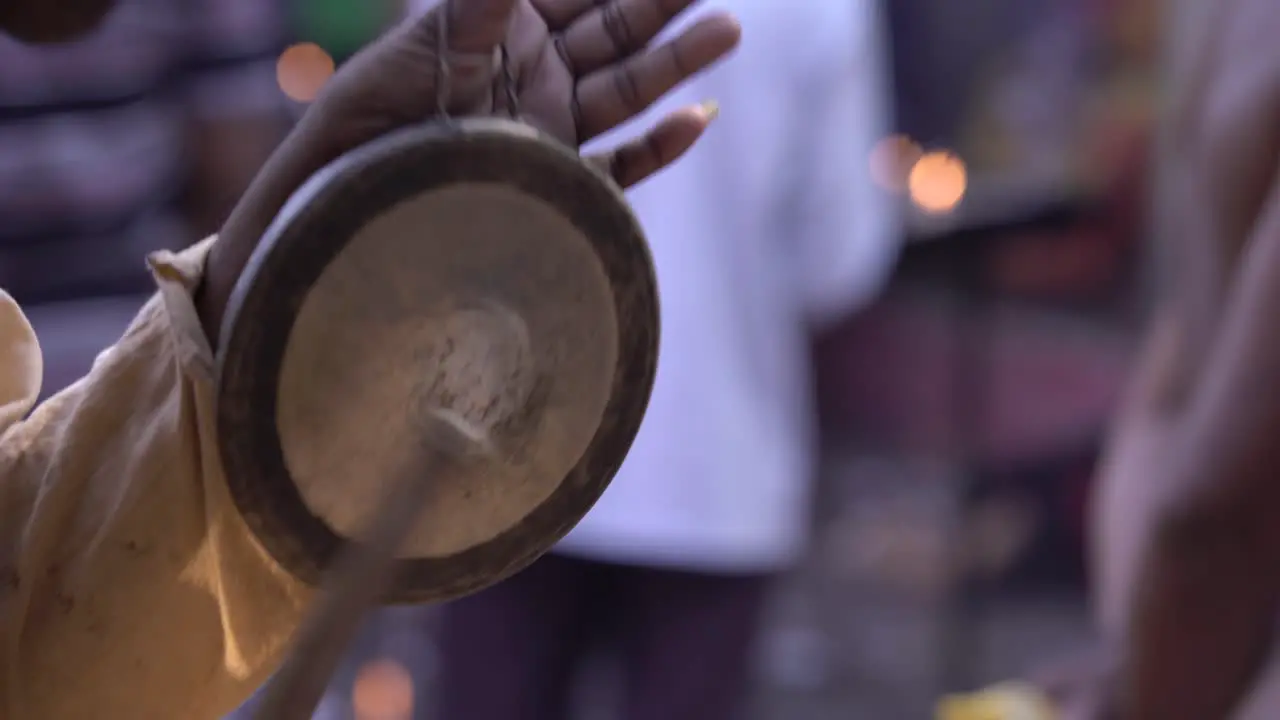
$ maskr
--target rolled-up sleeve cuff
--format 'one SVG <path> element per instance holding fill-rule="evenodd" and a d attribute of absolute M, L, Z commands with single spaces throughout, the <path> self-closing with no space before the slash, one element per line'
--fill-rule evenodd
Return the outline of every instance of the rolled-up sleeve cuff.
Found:
<path fill-rule="evenodd" d="M 163 251 L 151 254 L 147 261 L 159 289 L 165 312 L 169 319 L 175 350 L 184 369 L 205 381 L 212 382 L 214 378 L 214 357 L 212 348 L 195 308 L 194 296 L 203 280 L 206 263 L 211 249 L 216 240 L 215 235 L 179 252 Z"/>

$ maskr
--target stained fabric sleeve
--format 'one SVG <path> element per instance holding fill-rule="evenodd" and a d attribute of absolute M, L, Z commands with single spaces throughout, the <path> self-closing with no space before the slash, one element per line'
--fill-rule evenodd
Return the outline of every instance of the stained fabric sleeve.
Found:
<path fill-rule="evenodd" d="M 212 355 L 191 302 L 211 240 L 183 252 L 153 255 L 150 265 L 160 287 L 117 344 L 100 356 L 89 375 L 27 414 L 37 395 L 40 375 L 39 351 L 29 326 L 9 296 L 0 296 L 0 598 L 0 718 L 15 720 L 66 718 L 110 718 L 215 720 L 238 706 L 274 669 L 308 599 L 308 591 L 272 561 L 252 536 L 232 503 L 217 453 L 214 433 Z"/>

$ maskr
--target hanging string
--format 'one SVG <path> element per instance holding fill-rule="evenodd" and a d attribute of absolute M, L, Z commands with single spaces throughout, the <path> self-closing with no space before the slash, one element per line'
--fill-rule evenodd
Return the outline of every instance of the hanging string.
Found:
<path fill-rule="evenodd" d="M 510 64 L 510 55 L 504 43 L 500 48 L 500 57 L 501 73 L 506 99 L 507 108 L 511 118 L 518 119 L 520 114 L 517 86 Z"/>
<path fill-rule="evenodd" d="M 449 23 L 453 10 L 453 0 L 446 0 L 439 8 L 439 18 L 436 24 L 437 32 L 435 77 L 436 85 L 436 107 L 437 119 L 446 122 L 452 121 L 449 111 L 449 102 L 452 90 L 452 77 L 450 64 L 448 60 L 449 48 L 448 38 L 449 34 Z"/>

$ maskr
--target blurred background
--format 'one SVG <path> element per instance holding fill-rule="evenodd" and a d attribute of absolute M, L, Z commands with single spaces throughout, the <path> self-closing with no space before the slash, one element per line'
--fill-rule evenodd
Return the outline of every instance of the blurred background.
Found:
<path fill-rule="evenodd" d="M 864 159 L 866 173 L 902 206 L 901 253 L 888 286 L 874 302 L 811 339 L 823 442 L 810 552 L 770 596 L 751 700 L 757 719 L 927 718 L 937 694 L 1010 677 L 1089 643 L 1082 528 L 1098 446 L 1126 374 L 1145 292 L 1140 236 L 1159 3 L 1149 0 L 881 0 L 893 124 Z M 396 0 L 126 0 L 107 28 L 79 46 L 38 51 L 0 42 L 0 281 L 25 305 L 46 349 L 46 394 L 74 381 L 120 333 L 149 291 L 144 252 L 187 245 L 213 231 L 259 165 L 338 65 L 406 11 Z M 425 718 L 439 665 L 435 644 L 437 610 L 399 608 L 374 616 L 326 702 L 325 718 Z M 604 657 L 582 682 L 583 719 L 601 718 L 613 671 Z"/>

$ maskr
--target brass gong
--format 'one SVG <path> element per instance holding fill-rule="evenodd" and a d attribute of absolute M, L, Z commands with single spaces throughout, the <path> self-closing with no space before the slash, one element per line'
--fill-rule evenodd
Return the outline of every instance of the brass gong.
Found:
<path fill-rule="evenodd" d="M 390 602 L 441 600 L 471 592 L 513 573 L 547 550 L 585 515 L 611 480 L 638 430 L 654 379 L 658 334 L 656 283 L 652 261 L 639 225 L 616 185 L 566 147 L 515 121 L 486 117 L 395 132 L 346 154 L 308 181 L 281 210 L 242 274 L 228 307 L 218 355 L 217 423 L 221 455 L 234 501 L 270 555 L 307 583 L 317 584 L 343 545 L 362 531 L 429 424 L 424 416 L 448 417 L 484 435 L 486 449 L 445 467 L 421 467 L 430 497 L 402 547 Z"/>

